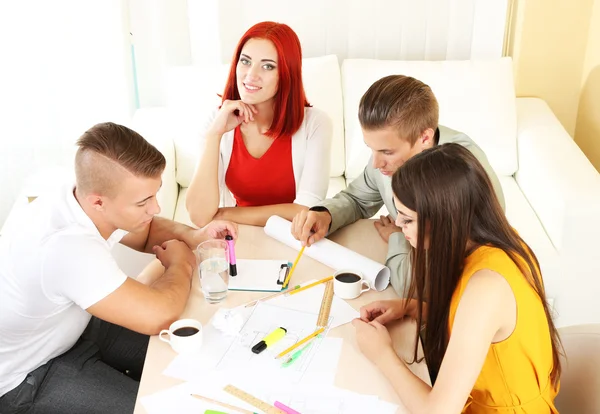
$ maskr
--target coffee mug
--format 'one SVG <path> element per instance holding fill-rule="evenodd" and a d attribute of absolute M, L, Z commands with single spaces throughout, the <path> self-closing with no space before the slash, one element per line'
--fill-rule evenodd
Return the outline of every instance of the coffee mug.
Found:
<path fill-rule="evenodd" d="M 186 353 L 194 353 L 200 350 L 202 343 L 202 327 L 201 323 L 193 319 L 182 319 L 172 323 L 168 330 L 164 329 L 159 333 L 159 339 L 170 344 L 175 351 L 181 354 Z M 168 335 L 168 339 L 167 339 L 162 335 Z"/>
<path fill-rule="evenodd" d="M 343 299 L 353 299 L 359 296 L 364 292 L 365 292 L 371 289 L 369 282 L 363 279 L 362 273 L 350 270 L 340 270 L 334 274 L 334 294 Z M 362 288 L 364 284 L 366 287 Z"/>

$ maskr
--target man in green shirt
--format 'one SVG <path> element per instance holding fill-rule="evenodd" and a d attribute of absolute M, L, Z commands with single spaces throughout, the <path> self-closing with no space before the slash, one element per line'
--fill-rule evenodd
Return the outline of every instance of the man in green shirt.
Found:
<path fill-rule="evenodd" d="M 403 296 L 410 283 L 410 245 L 405 239 L 401 228 L 394 225 L 397 214 L 393 201 L 391 177 L 395 171 L 413 156 L 433 146 L 451 142 L 462 145 L 473 153 L 487 171 L 500 203 L 504 209 L 503 193 L 497 177 L 489 163 L 485 154 L 466 134 L 438 125 L 439 111 L 438 102 L 429 86 L 414 78 L 401 75 L 389 75 L 375 82 L 361 98 L 358 114 L 365 142 L 372 152 L 371 160 L 362 173 L 345 189 L 331 199 L 326 199 L 322 203 L 296 215 L 292 224 L 292 234 L 308 247 L 338 229 L 361 219 L 372 217 L 384 204 L 391 215 L 382 217 L 374 223 L 380 235 L 388 244 L 386 264 L 391 269 L 391 283 L 398 295 Z"/>

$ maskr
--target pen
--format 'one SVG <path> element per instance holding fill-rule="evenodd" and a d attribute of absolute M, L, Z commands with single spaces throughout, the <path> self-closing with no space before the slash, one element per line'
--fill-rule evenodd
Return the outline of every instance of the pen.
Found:
<path fill-rule="evenodd" d="M 300 414 L 299 412 L 293 409 L 278 401 L 275 401 L 274 404 L 275 407 L 278 408 L 288 414 Z"/>
<path fill-rule="evenodd" d="M 316 336 L 324 332 L 325 328 L 326 327 L 322 327 L 317 330 L 300 341 L 278 354 L 275 358 L 278 359 L 292 351 L 305 343 L 309 341 Z"/>
<path fill-rule="evenodd" d="M 255 412 L 241 408 L 219 401 L 206 397 L 196 394 L 191 394 L 191 396 L 197 399 L 201 400 L 233 410 L 246 414 L 257 414 Z M 213 410 L 206 410 L 204 414 L 218 414 L 223 412 Z"/>
<path fill-rule="evenodd" d="M 310 342 L 300 349 L 296 351 L 283 362 L 282 365 L 283 367 L 287 367 L 294 363 L 306 350 L 307 350 L 311 347 L 315 340 L 311 340 Z M 321 336 L 319 335 L 315 338 L 320 338 Z"/>
<path fill-rule="evenodd" d="M 283 289 L 287 287 L 292 275 L 293 274 L 302 255 L 304 251 L 305 247 L 303 246 L 300 250 L 298 255 L 294 263 L 293 264 L 292 268 L 285 280 L 283 285 Z"/>
<path fill-rule="evenodd" d="M 226 235 L 225 239 L 228 245 L 229 251 L 230 274 L 230 276 L 236 276 L 237 274 L 236 258 L 235 253 L 233 237 L 230 235 Z"/>
<path fill-rule="evenodd" d="M 295 290 L 301 288 L 301 285 L 296 285 L 295 287 L 289 290 L 283 290 L 280 292 L 275 293 L 250 302 L 243 306 L 245 307 L 249 307 L 253 306 L 260 301 L 264 301 L 267 300 L 286 294 L 290 293 Z"/>
<path fill-rule="evenodd" d="M 287 331 L 284 327 L 280 327 L 276 329 L 255 345 L 251 349 L 253 353 L 258 354 L 260 353 L 281 339 L 286 335 Z"/>
<path fill-rule="evenodd" d="M 292 295 L 320 284 L 323 283 L 327 282 L 333 279 L 333 276 L 329 276 L 327 277 L 322 279 L 305 286 L 293 290 L 288 293 Z"/>

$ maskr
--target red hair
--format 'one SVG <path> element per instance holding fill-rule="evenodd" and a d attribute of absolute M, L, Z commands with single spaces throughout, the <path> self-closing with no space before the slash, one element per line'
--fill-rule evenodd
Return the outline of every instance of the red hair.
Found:
<path fill-rule="evenodd" d="M 271 41 L 275 47 L 278 57 L 278 71 L 279 77 L 278 90 L 274 98 L 274 116 L 273 121 L 266 135 L 276 138 L 280 136 L 294 134 L 300 127 L 304 118 L 304 108 L 312 106 L 307 102 L 302 80 L 302 55 L 300 42 L 296 34 L 288 25 L 269 21 L 258 23 L 253 26 L 243 35 L 238 44 L 235 51 L 223 95 L 221 100 L 241 100 L 236 80 L 236 69 L 242 49 L 246 42 L 254 37 Z"/>

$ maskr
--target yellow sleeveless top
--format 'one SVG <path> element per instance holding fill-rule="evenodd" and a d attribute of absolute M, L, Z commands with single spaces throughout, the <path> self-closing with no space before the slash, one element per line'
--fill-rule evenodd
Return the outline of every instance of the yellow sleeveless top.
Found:
<path fill-rule="evenodd" d="M 456 311 L 464 290 L 472 275 L 479 270 L 488 269 L 497 272 L 507 280 L 515 296 L 517 308 L 516 326 L 512 334 L 505 340 L 491 345 L 479 376 L 476 381 L 462 413 L 474 414 L 485 413 L 536 413 L 558 413 L 553 402 L 558 392 L 549 380 L 553 365 L 553 358 L 550 331 L 541 300 L 508 255 L 500 249 L 486 246 L 482 246 L 475 250 L 466 260 L 464 271 L 452 298 L 449 317 L 449 329 L 451 333 Z"/>

